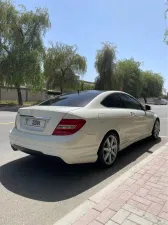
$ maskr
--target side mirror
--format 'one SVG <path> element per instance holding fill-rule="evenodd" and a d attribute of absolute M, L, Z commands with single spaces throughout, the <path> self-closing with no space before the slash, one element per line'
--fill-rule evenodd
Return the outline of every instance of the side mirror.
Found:
<path fill-rule="evenodd" d="M 146 111 L 147 111 L 151 110 L 151 106 L 147 105 L 145 105 L 145 107 Z"/>

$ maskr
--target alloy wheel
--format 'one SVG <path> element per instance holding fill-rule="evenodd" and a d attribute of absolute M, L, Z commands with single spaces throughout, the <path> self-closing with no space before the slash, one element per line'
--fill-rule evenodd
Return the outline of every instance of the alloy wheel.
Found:
<path fill-rule="evenodd" d="M 118 142 L 117 138 L 113 135 L 109 135 L 106 139 L 103 146 L 103 158 L 106 165 L 112 165 L 116 158 L 118 150 Z"/>
<path fill-rule="evenodd" d="M 159 135 L 160 129 L 160 124 L 158 120 L 157 119 L 154 126 L 153 135 L 155 139 L 157 139 Z"/>

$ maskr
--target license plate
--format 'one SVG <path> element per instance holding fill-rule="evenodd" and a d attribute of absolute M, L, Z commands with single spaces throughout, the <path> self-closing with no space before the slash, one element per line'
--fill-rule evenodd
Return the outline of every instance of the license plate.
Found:
<path fill-rule="evenodd" d="M 45 125 L 45 121 L 43 120 L 35 119 L 25 118 L 25 123 L 24 124 L 28 126 L 40 127 L 44 127 Z"/>

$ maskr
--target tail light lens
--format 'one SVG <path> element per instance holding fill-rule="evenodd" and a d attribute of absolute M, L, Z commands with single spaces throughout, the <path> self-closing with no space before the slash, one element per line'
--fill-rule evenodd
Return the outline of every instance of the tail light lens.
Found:
<path fill-rule="evenodd" d="M 81 129 L 84 125 L 86 122 L 85 120 L 81 119 L 62 119 L 55 129 L 52 135 L 59 135 L 63 136 L 64 135 L 71 135 L 75 133 Z"/>

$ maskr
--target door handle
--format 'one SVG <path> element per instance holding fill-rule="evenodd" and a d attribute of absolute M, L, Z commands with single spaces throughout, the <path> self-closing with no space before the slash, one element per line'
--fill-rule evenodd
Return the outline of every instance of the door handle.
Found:
<path fill-rule="evenodd" d="M 134 112 L 130 112 L 131 116 L 135 116 L 136 114 Z"/>

